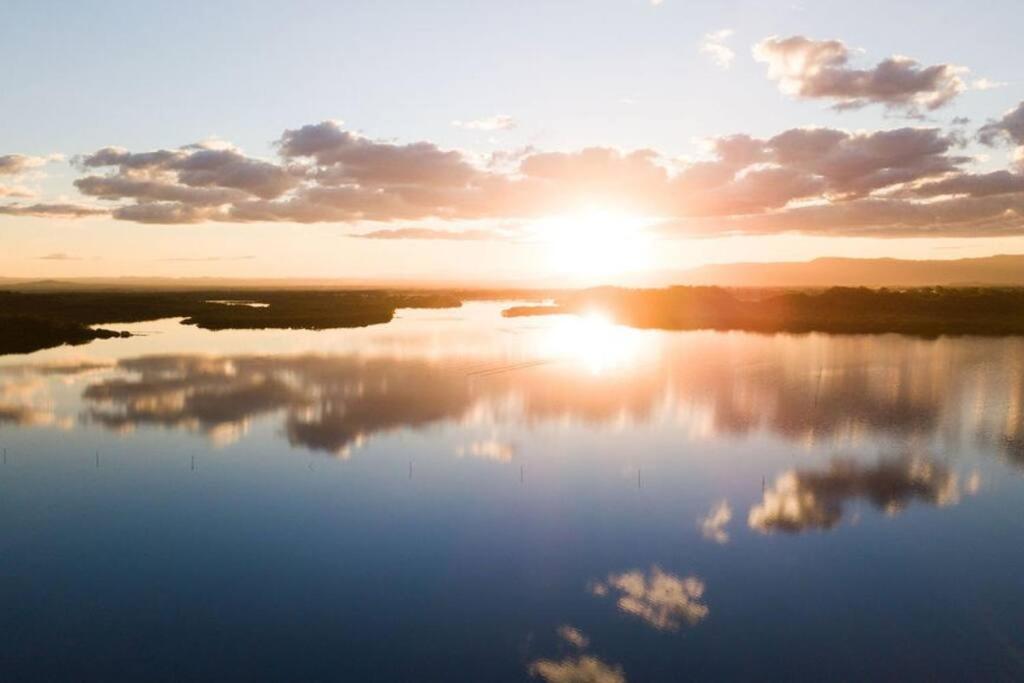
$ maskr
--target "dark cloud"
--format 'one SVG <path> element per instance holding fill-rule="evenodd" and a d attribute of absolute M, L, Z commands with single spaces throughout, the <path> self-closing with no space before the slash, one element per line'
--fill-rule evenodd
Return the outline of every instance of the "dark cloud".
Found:
<path fill-rule="evenodd" d="M 970 159 L 965 156 L 949 155 L 957 140 L 935 128 L 901 128 L 893 130 L 865 133 L 850 133 L 828 129 L 793 129 L 769 139 L 766 144 L 770 159 L 781 166 L 802 171 L 824 179 L 826 192 L 833 195 L 861 196 L 872 191 L 953 171 Z"/>
<path fill-rule="evenodd" d="M 923 183 L 907 190 L 907 194 L 923 197 L 932 197 L 948 195 L 963 195 L 971 197 L 986 197 L 994 195 L 1000 195 L 1020 193 L 1024 192 L 1024 174 L 1014 173 L 1004 170 L 981 174 L 958 174 L 940 180 Z"/>
<path fill-rule="evenodd" d="M 112 210 L 111 214 L 115 219 L 147 224 L 196 224 L 208 221 L 216 220 L 224 213 L 217 207 L 194 206 L 178 202 L 144 202 L 119 207 Z"/>
<path fill-rule="evenodd" d="M 194 149 L 185 157 L 169 167 L 177 172 L 178 181 L 189 187 L 227 189 L 237 189 L 264 199 L 277 197 L 297 185 L 298 181 L 288 170 L 274 164 L 245 157 L 237 151 L 228 149 Z"/>
<path fill-rule="evenodd" d="M 143 223 L 176 224 L 228 219 L 228 212 L 222 207 L 249 200 L 266 200 L 278 197 L 297 186 L 301 180 L 291 170 L 280 165 L 248 157 L 231 147 L 214 147 L 198 144 L 176 149 L 137 153 L 114 147 L 108 147 L 76 159 L 76 165 L 85 170 L 108 168 L 112 171 L 106 175 L 89 175 L 75 180 L 74 184 L 82 194 L 106 200 L 134 200 L 134 204 L 120 205 L 111 211 L 115 218 Z"/>
<path fill-rule="evenodd" d="M 83 260 L 82 257 L 73 256 L 62 252 L 55 252 L 37 257 L 35 258 L 38 260 L 61 261 L 72 261 Z"/>
<path fill-rule="evenodd" d="M 1007 112 L 1004 116 L 997 120 L 991 121 L 980 129 L 978 137 L 981 142 L 987 145 L 993 146 L 998 143 L 1011 143 L 1017 145 L 1014 156 L 1014 164 L 1020 173 L 1024 173 L 1024 100 L 1017 107 Z"/>
<path fill-rule="evenodd" d="M 971 235 L 970 217 L 948 203 L 926 206 L 898 199 L 874 197 L 876 193 L 957 173 L 970 159 L 954 153 L 959 141 L 935 128 L 906 128 L 858 134 L 830 128 L 797 128 L 764 140 L 741 135 L 713 140 L 712 148 L 718 159 L 690 165 L 670 181 L 672 205 L 664 214 L 680 217 L 665 224 L 668 231 L 689 234 L 751 233 L 756 234 L 791 231 L 812 233 L 857 234 L 866 233 L 913 235 L 951 222 L 968 221 L 955 230 Z M 977 205 L 979 222 L 991 218 L 991 212 Z M 1007 217 L 1010 231 L 1022 227 L 1011 217 Z M 804 200 L 808 205 L 794 208 L 789 203 Z"/>
<path fill-rule="evenodd" d="M 1009 142 L 1019 145 L 1024 145 L 1024 100 L 1013 109 L 1005 113 L 1000 119 L 989 122 L 979 130 L 979 138 L 984 144 L 993 145 L 1002 142 Z"/>
<path fill-rule="evenodd" d="M 320 167 L 315 172 L 322 185 L 343 185 L 357 183 L 362 186 L 389 187 L 407 185 L 419 185 L 449 187 L 462 187 L 477 175 L 477 171 L 459 152 L 442 150 L 430 142 L 420 142 L 402 145 L 371 140 L 341 128 L 337 122 L 327 121 L 321 123 L 285 131 L 278 143 L 282 156 L 288 159 L 311 159 Z"/>
<path fill-rule="evenodd" d="M 121 176 L 89 176 L 75 181 L 75 185 L 82 194 L 106 200 L 134 199 L 144 203 L 173 202 L 198 206 L 217 206 L 246 198 L 249 194 L 230 188 L 192 187 L 180 184 Z"/>
<path fill-rule="evenodd" d="M 754 58 L 769 65 L 769 78 L 778 82 L 781 91 L 803 98 L 829 100 L 837 109 L 856 109 L 875 103 L 916 116 L 922 109 L 935 110 L 947 104 L 966 88 L 960 76 L 964 70 L 949 64 L 924 66 L 912 59 L 899 56 L 889 57 L 868 69 L 853 68 L 850 64 L 851 50 L 840 40 L 815 40 L 798 35 L 786 38 L 770 37 L 754 46 Z"/>

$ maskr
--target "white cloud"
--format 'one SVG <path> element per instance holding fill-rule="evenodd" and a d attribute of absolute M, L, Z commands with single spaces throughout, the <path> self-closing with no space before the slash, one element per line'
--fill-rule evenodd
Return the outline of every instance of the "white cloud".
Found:
<path fill-rule="evenodd" d="M 727 500 L 723 500 L 713 506 L 706 516 L 698 520 L 698 525 L 704 538 L 708 539 L 720 544 L 724 544 L 728 542 L 729 536 L 724 527 L 732 520 L 732 510 Z"/>
<path fill-rule="evenodd" d="M 1008 82 L 1001 81 L 997 81 L 984 77 L 973 80 L 970 87 L 974 90 L 984 91 L 1001 88 L 1009 85 Z"/>
<path fill-rule="evenodd" d="M 621 611 L 641 619 L 658 630 L 678 630 L 684 622 L 692 627 L 708 616 L 709 608 L 700 601 L 705 589 L 704 583 L 696 576 L 680 577 L 665 572 L 655 565 L 648 574 L 638 569 L 619 574 L 610 575 L 605 582 L 596 582 L 590 586 L 591 593 L 603 597 L 614 591 L 620 593 L 616 604 Z"/>
<path fill-rule="evenodd" d="M 558 635 L 569 644 L 581 649 L 586 648 L 589 644 L 589 640 L 585 634 L 578 629 L 569 625 L 562 625 L 557 630 Z"/>
<path fill-rule="evenodd" d="M 728 46 L 724 43 L 735 33 L 732 29 L 723 29 L 710 33 L 706 34 L 703 38 L 699 48 L 701 53 L 708 56 L 719 68 L 726 69 L 730 68 L 735 58 L 735 52 Z"/>
<path fill-rule="evenodd" d="M 548 683 L 626 683 L 626 679 L 621 668 L 608 665 L 595 657 L 584 656 L 577 659 L 566 659 L 558 662 L 547 660 L 538 660 L 530 666 L 530 673 L 539 677 Z"/>
<path fill-rule="evenodd" d="M 457 457 L 473 457 L 498 462 L 507 463 L 511 461 L 515 454 L 515 447 L 513 444 L 502 442 L 496 439 L 487 439 L 472 442 L 464 446 L 459 446 L 456 450 Z"/>
<path fill-rule="evenodd" d="M 452 122 L 453 126 L 469 130 L 487 131 L 510 130 L 516 128 L 518 123 L 512 116 L 502 114 L 485 118 L 466 121 L 456 120 Z"/>

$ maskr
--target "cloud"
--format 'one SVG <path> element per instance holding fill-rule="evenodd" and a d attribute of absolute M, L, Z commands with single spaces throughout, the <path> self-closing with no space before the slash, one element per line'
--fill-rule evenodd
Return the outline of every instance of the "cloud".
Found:
<path fill-rule="evenodd" d="M 511 462 L 516 452 L 515 445 L 492 438 L 472 442 L 467 445 L 457 447 L 456 452 L 457 457 L 471 457 L 505 463 Z"/>
<path fill-rule="evenodd" d="M 7 365 L 0 367 L 0 374 L 21 374 L 46 376 L 53 375 L 68 376 L 109 369 L 113 367 L 110 363 L 101 361 L 67 359 L 42 363 L 30 363 L 15 365 Z"/>
<path fill-rule="evenodd" d="M 201 432 L 218 424 L 258 418 L 264 405 L 273 404 L 274 430 L 298 446 L 336 454 L 391 430 L 420 428 L 512 410 L 523 423 L 582 424 L 610 430 L 623 423 L 648 424 L 673 405 L 687 419 L 693 439 L 752 437 L 764 433 L 800 447 L 843 448 L 870 441 L 910 443 L 941 442 L 950 434 L 978 432 L 980 419 L 994 449 L 1013 442 L 1024 466 L 1024 424 L 1013 408 L 1024 404 L 1024 383 L 1006 385 L 1006 369 L 1019 361 L 1019 343 L 993 344 L 990 361 L 973 384 L 965 381 L 972 367 L 949 361 L 948 345 L 923 345 L 916 339 L 860 336 L 838 339 L 836 353 L 823 360 L 814 354 L 765 353 L 764 340 L 752 339 L 726 346 L 698 338 L 671 350 L 662 365 L 652 364 L 630 375 L 585 372 L 570 363 L 546 363 L 513 373 L 501 354 L 482 356 L 472 369 L 457 363 L 400 358 L 361 359 L 350 355 L 262 357 L 189 355 L 122 359 L 114 376 L 99 378 L 83 397 L 85 413 L 113 430 L 151 424 Z M 974 400 L 974 386 L 983 386 L 978 410 L 962 417 L 954 408 Z M 257 387 L 267 395 L 264 401 L 250 400 Z M 274 394 L 280 384 L 293 389 L 288 395 Z"/>
<path fill-rule="evenodd" d="M 105 215 L 109 213 L 106 209 L 92 207 L 68 203 L 37 203 L 28 205 L 22 204 L 16 204 L 0 205 L 0 215 L 20 216 L 29 217 L 71 219 Z"/>
<path fill-rule="evenodd" d="M 109 199 L 130 197 L 146 200 L 167 200 L 206 204 L 222 204 L 240 196 L 230 194 L 230 190 L 264 199 L 277 197 L 298 184 L 299 180 L 286 169 L 278 165 L 244 156 L 237 149 L 220 147 L 211 148 L 200 143 L 173 150 L 161 150 L 145 153 L 132 153 L 121 148 L 108 147 L 75 160 L 83 169 L 112 168 L 115 174 L 106 176 L 90 176 L 75 181 L 76 186 L 84 194 Z M 213 190 L 214 198 L 207 197 L 201 190 Z"/>
<path fill-rule="evenodd" d="M 400 228 L 398 229 L 387 229 L 373 231 L 351 236 L 370 239 L 392 240 L 399 239 L 473 241 L 502 239 L 503 235 L 495 231 L 487 230 L 463 230 L 459 231 L 425 228 Z"/>
<path fill-rule="evenodd" d="M 311 170 L 323 186 L 335 186 L 357 183 L 363 186 L 379 188 L 400 185 L 416 185 L 439 188 L 462 186 L 476 175 L 476 170 L 460 152 L 441 150 L 431 142 L 419 142 L 402 145 L 371 140 L 340 128 L 336 122 L 328 121 L 284 132 L 278 143 L 282 155 L 285 159 L 315 161 L 320 167 Z"/>
<path fill-rule="evenodd" d="M 38 260 L 63 261 L 71 261 L 84 260 L 80 257 L 74 256 L 61 252 L 56 252 L 40 256 L 35 258 Z"/>
<path fill-rule="evenodd" d="M 1024 100 L 1014 108 L 1008 111 L 1000 118 L 984 125 L 979 131 L 979 139 L 983 144 L 992 145 L 1003 143 L 1011 143 L 1024 146 Z"/>
<path fill-rule="evenodd" d="M 203 207 L 207 206 L 214 207 L 247 198 L 248 193 L 236 189 L 217 187 L 193 187 L 169 182 L 121 176 L 89 176 L 75 181 L 75 185 L 82 194 L 107 200 L 134 199 L 145 203 L 176 202 Z"/>
<path fill-rule="evenodd" d="M 843 515 L 843 502 L 862 497 L 891 515 L 902 511 L 910 501 L 917 500 L 939 506 L 947 506 L 959 501 L 961 491 L 957 476 L 940 464 L 917 455 L 883 460 L 874 465 L 866 466 L 852 461 L 836 460 L 825 471 L 791 470 L 778 477 L 773 486 L 765 491 L 761 502 L 752 507 L 748 516 L 748 526 L 765 534 L 774 531 L 798 532 L 810 529 L 830 529 L 840 521 Z"/>
<path fill-rule="evenodd" d="M 735 51 L 725 44 L 725 41 L 733 35 L 733 30 L 729 29 L 723 29 L 718 31 L 706 34 L 703 38 L 700 44 L 699 49 L 701 53 L 709 57 L 715 65 L 722 69 L 729 69 L 735 58 Z"/>
<path fill-rule="evenodd" d="M 30 406 L 14 405 L 9 405 L 0 403 L 0 425 L 9 424 L 20 426 L 45 426 L 55 423 L 55 417 L 51 411 L 44 409 Z"/>
<path fill-rule="evenodd" d="M 872 104 L 880 104 L 891 110 L 898 110 L 910 115 L 919 115 L 922 109 L 931 111 L 945 106 L 966 88 L 961 76 L 965 69 L 948 64 L 925 66 L 910 58 L 901 56 L 888 57 L 870 69 L 857 69 L 850 66 L 851 50 L 840 40 L 815 40 L 799 35 L 786 38 L 769 37 L 753 47 L 754 59 L 768 65 L 768 78 L 777 81 L 782 92 L 802 98 L 829 100 L 836 109 L 856 109 Z"/>
<path fill-rule="evenodd" d="M 903 194 L 920 197 L 933 197 L 954 195 L 972 197 L 987 197 L 995 195 L 1004 195 L 1024 192 L 1024 174 L 1001 170 L 983 174 L 955 174 L 938 180 L 921 183 L 906 189 Z"/>
<path fill-rule="evenodd" d="M 181 356 L 154 356 L 120 360 L 117 369 L 134 377 L 116 377 L 90 385 L 82 394 L 89 406 L 86 416 L 93 422 L 113 430 L 127 430 L 144 425 L 185 428 L 211 436 L 243 432 L 250 419 L 283 410 L 284 432 L 290 444 L 344 457 L 373 434 L 401 428 L 413 428 L 460 416 L 472 405 L 464 374 L 452 374 L 429 362 L 323 356 L 267 357 L 214 357 L 185 355 Z"/>
<path fill-rule="evenodd" d="M 24 199 L 35 197 L 35 193 L 28 189 L 22 186 L 16 186 L 0 185 L 0 197 L 6 197 Z"/>
<path fill-rule="evenodd" d="M 726 544 L 729 540 L 729 536 L 725 528 L 732 518 L 732 510 L 727 500 L 722 500 L 711 508 L 707 515 L 698 520 L 698 527 L 701 531 L 703 537 L 707 539 L 719 544 Z"/>
<path fill-rule="evenodd" d="M 53 409 L 53 400 L 48 394 L 45 384 L 37 377 L 32 376 L 25 366 L 2 370 L 12 377 L 0 379 L 0 426 L 11 424 L 19 426 L 46 426 L 58 423 Z"/>
<path fill-rule="evenodd" d="M 583 656 L 577 659 L 569 658 L 561 661 L 539 660 L 532 663 L 530 667 L 530 673 L 543 679 L 548 683 L 627 683 L 621 667 L 613 667 L 592 656 Z"/>
<path fill-rule="evenodd" d="M 641 619 L 657 630 L 675 631 L 685 624 L 693 627 L 709 615 L 709 608 L 700 601 L 705 589 L 704 582 L 695 576 L 679 577 L 665 572 L 654 565 L 648 574 L 638 569 L 620 574 L 612 574 L 605 581 L 591 584 L 591 592 L 600 597 L 613 593 L 618 593 L 617 606 L 621 611 Z"/>
<path fill-rule="evenodd" d="M 684 220 L 663 225 L 661 229 L 672 234 L 692 236 L 718 234 L 764 235 L 791 232 L 840 236 L 903 237 L 969 237 L 1018 235 L 1024 233 L 1024 193 L 986 197 L 952 197 L 929 202 L 918 202 L 895 198 L 867 198 L 839 203 L 799 206 L 781 211 L 747 215 Z"/>
<path fill-rule="evenodd" d="M 56 154 L 43 157 L 17 154 L 0 155 L 0 176 L 7 176 L 13 178 L 17 181 L 17 176 L 21 176 L 50 162 L 64 159 L 61 155 Z M 0 184 L 0 197 L 4 197 L 24 199 L 34 197 L 36 193 L 22 185 L 16 185 Z"/>
<path fill-rule="evenodd" d="M 974 79 L 971 83 L 971 89 L 975 90 L 984 91 L 1001 88 L 1010 85 L 1006 82 L 993 80 L 988 78 L 982 77 L 983 78 Z"/>
<path fill-rule="evenodd" d="M 548 151 L 529 148 L 495 153 L 486 159 L 424 141 L 408 143 L 371 139 L 346 129 L 335 120 L 285 130 L 275 144 L 279 157 L 273 161 L 249 157 L 227 143 L 198 143 L 178 148 L 136 152 L 110 146 L 74 159 L 83 176 L 74 181 L 80 193 L 104 203 L 109 209 L 64 202 L 0 205 L 0 214 L 68 218 L 109 214 L 113 219 L 144 224 L 201 224 L 213 222 L 338 223 L 361 229 L 355 236 L 371 239 L 513 240 L 544 227 L 538 220 L 573 213 L 596 203 L 639 218 L 663 234 L 697 236 L 791 232 L 832 235 L 953 236 L 1024 234 L 1024 196 L 1008 168 L 999 175 L 970 173 L 972 158 L 962 153 L 963 132 L 924 127 L 855 132 L 834 128 L 793 128 L 764 139 L 741 133 L 711 139 L 706 158 L 686 162 L 654 149 L 623 150 L 599 146 L 567 151 Z M 1024 138 L 1017 112 L 983 126 L 978 137 L 989 144 Z M 954 194 L 937 193 L 942 182 L 958 187 Z M 515 225 L 515 229 L 479 228 L 485 220 L 489 225 Z"/>
<path fill-rule="evenodd" d="M 223 143 L 206 143 L 189 145 L 176 149 L 136 153 L 117 147 L 107 147 L 75 159 L 75 164 L 85 172 L 107 168 L 106 175 L 88 175 L 74 181 L 76 188 L 84 195 L 108 201 L 133 200 L 131 204 L 119 204 L 110 211 L 114 219 L 157 224 L 185 224 L 228 219 L 227 206 L 276 198 L 299 185 L 302 176 L 285 166 L 245 156 L 238 150 Z"/>
<path fill-rule="evenodd" d="M 990 121 L 979 130 L 978 137 L 982 143 L 991 146 L 999 144 L 1013 144 L 1017 145 L 1014 155 L 1014 162 L 1019 173 L 1024 173 L 1024 100 L 1014 108 L 1008 111 L 998 120 Z"/>
<path fill-rule="evenodd" d="M 580 630 L 568 625 L 558 626 L 557 633 L 564 641 L 573 646 L 580 649 L 586 648 L 589 644 L 589 639 Z"/>
<path fill-rule="evenodd" d="M 480 119 L 465 121 L 458 120 L 452 121 L 452 125 L 456 127 L 470 130 L 485 131 L 491 131 L 510 130 L 516 128 L 518 124 L 514 117 L 502 114 Z"/>
<path fill-rule="evenodd" d="M 0 175 L 18 175 L 30 170 L 40 167 L 51 161 L 57 160 L 61 158 L 58 154 L 45 157 L 32 156 L 20 154 L 6 154 L 0 156 Z"/>
<path fill-rule="evenodd" d="M 903 128 L 885 131 L 852 133 L 832 128 L 801 128 L 789 130 L 765 140 L 742 135 L 719 138 L 711 142 L 716 159 L 692 164 L 669 181 L 674 204 L 667 213 L 680 217 L 668 229 L 687 234 L 745 233 L 759 234 L 790 231 L 842 233 L 840 217 L 851 218 L 848 206 L 877 192 L 954 173 L 969 161 L 969 157 L 953 154 L 957 139 L 934 128 Z M 856 216 L 864 222 L 863 227 L 852 220 L 846 230 L 852 233 L 867 229 L 907 233 L 906 227 L 885 222 L 895 217 L 862 212 Z M 945 204 L 923 208 L 906 201 L 889 200 L 908 212 L 924 210 L 941 214 Z"/>

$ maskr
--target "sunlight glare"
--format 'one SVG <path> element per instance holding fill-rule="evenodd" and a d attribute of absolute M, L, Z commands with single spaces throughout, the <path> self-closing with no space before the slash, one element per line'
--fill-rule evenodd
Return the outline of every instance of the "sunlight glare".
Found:
<path fill-rule="evenodd" d="M 550 269 L 584 284 L 606 283 L 608 278 L 648 269 L 650 262 L 650 238 L 644 231 L 646 220 L 602 209 L 590 209 L 577 213 L 540 220 L 535 226 L 537 235 L 544 245 Z"/>
<path fill-rule="evenodd" d="M 592 374 L 601 374 L 609 371 L 627 369 L 639 358 L 645 335 L 643 331 L 615 324 L 605 312 L 594 310 L 581 315 L 572 315 L 552 317 L 553 324 L 542 337 L 541 350 L 544 355 L 563 359 L 580 364 Z"/>

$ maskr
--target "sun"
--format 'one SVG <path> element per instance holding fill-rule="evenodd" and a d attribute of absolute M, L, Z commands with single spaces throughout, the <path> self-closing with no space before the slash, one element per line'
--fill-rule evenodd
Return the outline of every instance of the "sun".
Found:
<path fill-rule="evenodd" d="M 543 245 L 549 268 L 559 274 L 584 284 L 600 284 L 627 273 L 645 270 L 650 266 L 650 239 L 645 230 L 646 220 L 604 209 L 591 208 L 574 213 L 540 220 L 535 225 L 537 237 Z"/>

